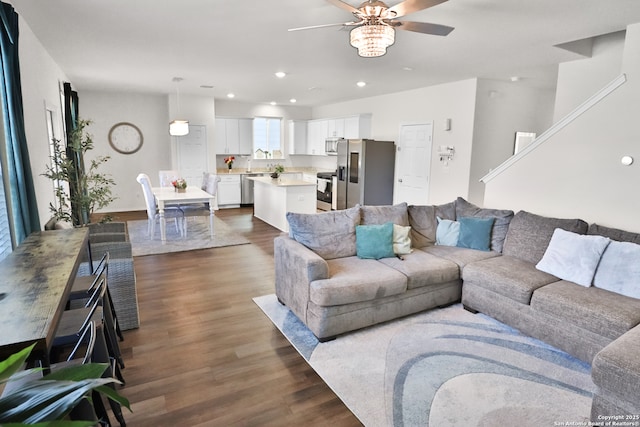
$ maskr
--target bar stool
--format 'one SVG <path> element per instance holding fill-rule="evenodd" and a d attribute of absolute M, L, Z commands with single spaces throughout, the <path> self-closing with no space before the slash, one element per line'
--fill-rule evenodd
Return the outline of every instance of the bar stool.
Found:
<path fill-rule="evenodd" d="M 64 311 L 61 317 L 57 334 L 54 340 L 50 357 L 53 363 L 58 362 L 63 351 L 76 343 L 79 336 L 89 323 L 94 322 L 96 326 L 96 346 L 92 362 L 107 363 L 108 367 L 104 375 L 108 377 L 115 376 L 124 385 L 125 381 L 116 358 L 113 343 L 118 344 L 115 335 L 115 329 L 109 320 L 110 309 L 108 300 L 106 296 L 107 289 L 106 272 L 104 271 L 99 275 L 95 277 L 95 282 L 92 286 L 93 291 L 85 307 Z M 109 404 L 114 415 L 122 427 L 126 426 L 120 405 L 109 398 Z M 103 411 L 100 404 L 95 408 L 99 412 Z M 102 415 L 106 415 L 106 409 Z"/>
<path fill-rule="evenodd" d="M 103 256 L 91 275 L 85 276 L 79 276 L 75 279 L 68 298 L 69 303 L 68 306 L 69 308 L 72 301 L 86 300 L 90 297 L 96 282 L 96 277 L 100 276 L 103 272 L 106 274 L 107 284 L 107 291 L 106 296 L 111 307 L 111 313 L 116 333 L 121 341 L 125 341 L 117 318 L 117 315 L 110 292 L 108 283 L 109 279 L 109 267 L 110 255 L 108 251 L 103 254 Z M 119 360 L 123 369 L 125 365 Z"/>
<path fill-rule="evenodd" d="M 112 309 L 109 300 L 106 296 L 107 288 L 107 281 L 106 268 L 101 273 L 94 278 L 94 283 L 90 286 L 93 290 L 89 299 L 85 305 L 81 308 L 64 311 L 59 324 L 58 331 L 53 343 L 51 355 L 51 360 L 55 361 L 64 349 L 69 347 L 75 340 L 74 338 L 79 330 L 83 329 L 89 321 L 95 321 L 103 332 L 109 355 L 116 361 L 115 372 L 116 376 L 124 385 L 125 381 L 121 371 L 124 367 L 118 343 L 114 321 L 111 315 Z"/>

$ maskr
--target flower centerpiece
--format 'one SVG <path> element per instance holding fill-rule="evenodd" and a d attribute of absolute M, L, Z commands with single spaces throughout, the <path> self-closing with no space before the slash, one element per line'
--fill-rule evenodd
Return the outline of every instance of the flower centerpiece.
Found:
<path fill-rule="evenodd" d="M 234 162 L 235 158 L 234 156 L 230 156 L 225 158 L 224 159 L 225 164 L 227 164 L 229 170 L 231 170 L 233 166 L 233 162 Z"/>
<path fill-rule="evenodd" d="M 176 192 L 185 192 L 187 187 L 187 183 L 185 179 L 181 178 L 177 178 L 176 180 L 172 181 L 172 185 L 173 185 Z"/>

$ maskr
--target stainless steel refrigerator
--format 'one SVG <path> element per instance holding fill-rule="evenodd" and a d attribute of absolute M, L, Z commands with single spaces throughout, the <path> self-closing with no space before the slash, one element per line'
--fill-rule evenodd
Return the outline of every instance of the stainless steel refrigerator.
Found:
<path fill-rule="evenodd" d="M 344 209 L 352 207 L 357 204 L 364 205 L 389 205 L 393 203 L 394 170 L 395 162 L 395 144 L 391 141 L 380 141 L 364 139 L 357 140 L 340 140 L 337 145 L 337 209 Z"/>

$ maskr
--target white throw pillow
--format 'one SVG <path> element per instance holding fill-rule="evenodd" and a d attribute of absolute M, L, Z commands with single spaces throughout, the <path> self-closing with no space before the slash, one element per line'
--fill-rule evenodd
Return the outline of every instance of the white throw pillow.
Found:
<path fill-rule="evenodd" d="M 412 252 L 410 235 L 411 227 L 409 226 L 401 226 L 393 223 L 393 249 L 395 254 L 400 255 L 408 254 Z"/>
<path fill-rule="evenodd" d="M 612 241 L 606 249 L 603 254 L 595 274 L 593 282 L 595 287 L 604 289 L 634 298 L 640 299 L 640 245 L 628 242 L 622 242 Z"/>
<path fill-rule="evenodd" d="M 441 219 L 440 217 L 436 217 L 437 221 L 436 236 L 436 245 L 449 246 L 455 246 L 457 245 L 460 232 L 460 223 L 456 221 Z"/>
<path fill-rule="evenodd" d="M 542 259 L 537 263 L 536 268 L 562 279 L 587 287 L 591 286 L 598 264 L 602 255 L 611 240 L 603 236 L 587 235 L 582 235 L 556 228 Z"/>

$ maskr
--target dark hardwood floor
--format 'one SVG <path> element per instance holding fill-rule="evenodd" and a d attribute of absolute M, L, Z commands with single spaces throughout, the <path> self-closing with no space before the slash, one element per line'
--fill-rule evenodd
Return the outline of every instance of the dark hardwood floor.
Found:
<path fill-rule="evenodd" d="M 138 330 L 125 331 L 125 341 L 121 343 L 126 365 L 124 373 L 127 384 L 119 391 L 131 400 L 133 413 L 124 412 L 129 426 L 360 426 L 359 422 L 252 301 L 253 297 L 274 292 L 273 240 L 281 232 L 253 217 L 251 208 L 217 210 L 217 216 L 250 240 L 252 244 L 170 254 L 136 257 L 135 264 L 141 324 Z M 146 218 L 146 212 L 112 213 L 115 221 Z"/>

